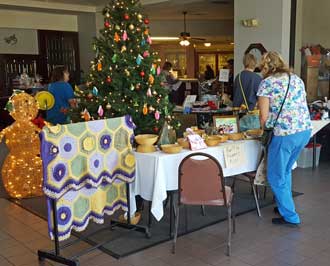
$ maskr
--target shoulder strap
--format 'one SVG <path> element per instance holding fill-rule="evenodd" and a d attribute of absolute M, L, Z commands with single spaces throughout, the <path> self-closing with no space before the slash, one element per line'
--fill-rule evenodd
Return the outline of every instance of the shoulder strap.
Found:
<path fill-rule="evenodd" d="M 288 86 L 287 87 L 286 93 L 280 108 L 275 121 L 273 127 L 274 129 L 276 125 L 279 118 L 280 114 L 282 110 L 287 97 L 290 86 L 291 79 L 291 75 L 289 74 Z"/>
<path fill-rule="evenodd" d="M 241 77 L 241 73 L 239 73 L 239 82 L 241 90 L 244 100 L 246 107 L 248 111 L 249 112 L 250 112 L 249 108 L 245 94 L 242 84 Z"/>

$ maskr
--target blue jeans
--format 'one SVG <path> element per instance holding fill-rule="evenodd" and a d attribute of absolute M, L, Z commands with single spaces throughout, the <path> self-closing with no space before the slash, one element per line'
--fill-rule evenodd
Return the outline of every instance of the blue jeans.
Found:
<path fill-rule="evenodd" d="M 299 216 L 296 212 L 292 194 L 292 168 L 302 150 L 308 142 L 311 136 L 311 130 L 307 130 L 286 136 L 275 136 L 273 137 L 268 149 L 267 174 L 268 181 L 274 194 L 279 211 L 284 220 L 291 223 L 299 224 L 300 220 Z"/>

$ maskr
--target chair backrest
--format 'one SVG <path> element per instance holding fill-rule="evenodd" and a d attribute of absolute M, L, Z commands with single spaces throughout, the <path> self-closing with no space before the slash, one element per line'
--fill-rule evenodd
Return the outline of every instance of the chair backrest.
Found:
<path fill-rule="evenodd" d="M 179 204 L 196 205 L 212 205 L 216 202 L 222 201 L 223 205 L 227 206 L 225 186 L 224 178 L 222 168 L 218 161 L 213 156 L 203 153 L 194 153 L 185 157 L 179 165 Z"/>

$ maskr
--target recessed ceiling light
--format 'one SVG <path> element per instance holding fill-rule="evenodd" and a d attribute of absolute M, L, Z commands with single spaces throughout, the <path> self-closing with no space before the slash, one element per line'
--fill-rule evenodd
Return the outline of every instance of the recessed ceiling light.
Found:
<path fill-rule="evenodd" d="M 210 47 L 211 45 L 211 43 L 204 43 L 205 48 L 206 47 Z"/>

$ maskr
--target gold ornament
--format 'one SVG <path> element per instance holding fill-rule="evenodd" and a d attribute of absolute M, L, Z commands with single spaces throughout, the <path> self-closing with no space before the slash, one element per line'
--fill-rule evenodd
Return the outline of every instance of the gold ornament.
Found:
<path fill-rule="evenodd" d="M 138 14 L 137 16 L 138 20 L 140 20 L 141 21 L 143 17 L 141 14 Z"/>
<path fill-rule="evenodd" d="M 0 141 L 4 136 L 9 153 L 4 162 L 2 169 L 2 175 L 4 186 L 10 197 L 17 198 L 24 198 L 44 195 L 43 194 L 42 189 L 42 163 L 39 155 L 40 153 L 40 148 L 39 135 L 40 129 L 30 121 L 37 116 L 38 110 L 38 106 L 35 99 L 27 93 L 20 93 L 12 96 L 10 99 L 11 107 L 10 114 L 16 121 L 10 126 L 4 129 L 0 134 Z"/>
<path fill-rule="evenodd" d="M 126 69 L 124 70 L 126 75 L 126 76 L 130 76 L 130 72 Z"/>
<path fill-rule="evenodd" d="M 106 109 L 110 110 L 111 108 L 111 106 L 109 102 L 106 106 Z"/>
<path fill-rule="evenodd" d="M 121 49 L 121 53 L 125 52 L 127 49 L 125 45 L 123 45 Z"/>
<path fill-rule="evenodd" d="M 130 30 L 134 30 L 135 26 L 132 24 L 130 24 L 129 27 Z"/>

